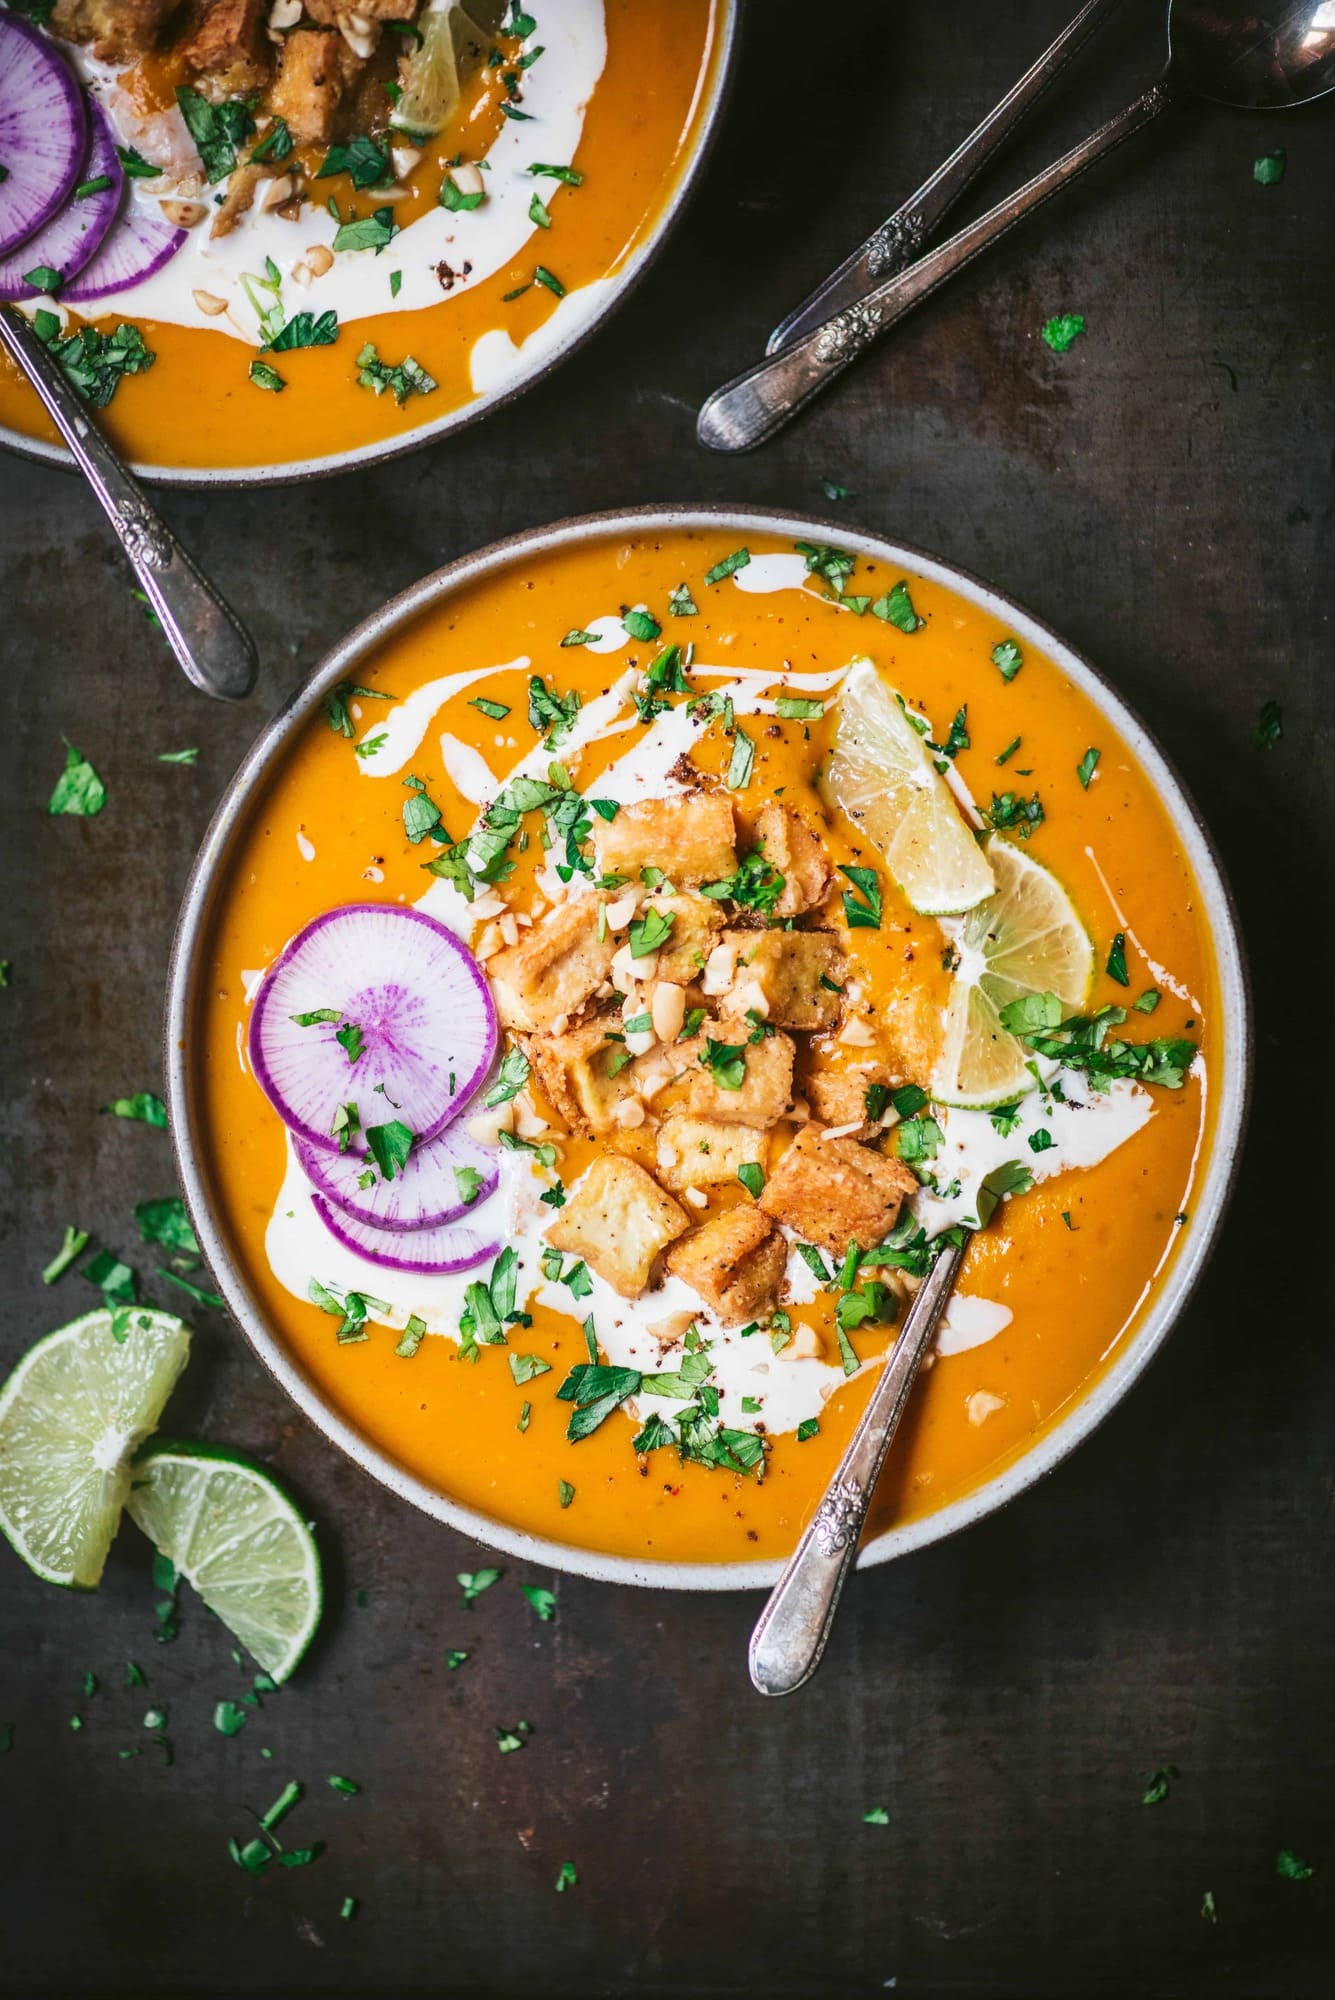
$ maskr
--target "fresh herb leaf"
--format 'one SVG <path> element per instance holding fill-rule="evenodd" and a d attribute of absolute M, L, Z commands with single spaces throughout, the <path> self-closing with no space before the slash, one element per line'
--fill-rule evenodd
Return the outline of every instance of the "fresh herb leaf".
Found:
<path fill-rule="evenodd" d="M 79 1256 L 89 1242 L 89 1233 L 72 1225 L 65 1225 L 61 1248 L 42 1272 L 42 1282 L 48 1286 L 55 1283 Z"/>
<path fill-rule="evenodd" d="M 1120 931 L 1115 934 L 1110 948 L 1106 967 L 1107 975 L 1122 986 L 1129 985 L 1125 946 L 1126 942 L 1125 933 Z"/>
<path fill-rule="evenodd" d="M 871 607 L 873 615 L 907 633 L 915 633 L 924 627 L 926 621 L 918 615 L 912 603 L 907 582 L 901 579 L 892 589 L 874 602 Z"/>
<path fill-rule="evenodd" d="M 518 1046 L 511 1046 L 503 1057 L 496 1081 L 482 1099 L 485 1107 L 492 1108 L 515 1097 L 528 1081 L 531 1067 L 528 1057 Z"/>
<path fill-rule="evenodd" d="M 1063 313 L 1050 318 L 1041 329 L 1041 337 L 1054 353 L 1065 353 L 1070 349 L 1077 338 L 1086 332 L 1086 322 L 1084 316 L 1079 314 Z"/>
<path fill-rule="evenodd" d="M 1089 747 L 1077 767 L 1077 775 L 1083 789 L 1088 790 L 1101 756 L 1099 748 Z"/>
<path fill-rule="evenodd" d="M 706 586 L 711 586 L 723 580 L 750 564 L 751 558 L 748 548 L 741 547 L 720 560 L 705 573 L 704 580 Z"/>
<path fill-rule="evenodd" d="M 1253 168 L 1253 178 L 1256 183 L 1263 186 L 1275 186 L 1283 180 L 1286 169 L 1286 154 L 1284 149 L 1278 148 L 1255 158 Z"/>
<path fill-rule="evenodd" d="M 414 1134 L 402 1121 L 392 1120 L 383 1124 L 365 1127 L 365 1136 L 368 1147 L 384 1180 L 391 1181 L 406 1167 L 414 1142 Z"/>
<path fill-rule="evenodd" d="M 469 705 L 473 706 L 490 719 L 498 721 L 506 718 L 511 712 L 508 706 L 485 697 L 470 697 Z"/>
<path fill-rule="evenodd" d="M 57 781 L 48 804 L 48 813 L 53 816 L 62 815 L 91 817 L 100 813 L 106 804 L 106 789 L 94 767 L 68 741 L 65 767 Z"/>
<path fill-rule="evenodd" d="M 104 1113 L 128 1120 L 142 1122 L 163 1130 L 167 1128 L 167 1115 L 165 1106 L 157 1096 L 148 1092 L 140 1092 L 128 1097 L 117 1098 L 103 1108 Z"/>
<path fill-rule="evenodd" d="M 851 865 L 841 865 L 840 869 L 854 887 L 841 893 L 846 921 L 850 928 L 880 929 L 882 914 L 882 899 L 877 870 Z"/>
<path fill-rule="evenodd" d="M 542 1587 L 523 1584 L 521 1590 L 540 1622 L 550 1622 L 556 1615 L 556 1598 L 552 1591 Z"/>
<path fill-rule="evenodd" d="M 642 915 L 632 920 L 628 930 L 629 945 L 632 958 L 642 958 L 659 949 L 671 935 L 676 919 L 676 911 L 656 909 L 651 903 Z"/>
<path fill-rule="evenodd" d="M 1019 1161 L 1010 1161 L 1003 1164 L 984 1177 L 978 1191 L 977 1204 L 980 1227 L 986 1227 L 1002 1198 L 1027 1191 L 1033 1185 L 1033 1176 L 1030 1170 Z"/>
<path fill-rule="evenodd" d="M 285 379 L 269 364 L 259 359 L 251 360 L 248 371 L 249 378 L 252 383 L 264 390 L 276 393 L 283 391 L 287 385 Z"/>
<path fill-rule="evenodd" d="M 463 1591 L 462 1603 L 464 1608 L 471 1608 L 476 1599 L 498 1581 L 503 1573 L 500 1568 L 485 1568 L 473 1573 L 459 1573 L 456 1579 Z"/>
<path fill-rule="evenodd" d="M 357 356 L 357 381 L 361 386 L 369 388 L 378 396 L 389 388 L 396 402 L 401 408 L 413 394 L 427 395 L 437 390 L 438 384 L 409 354 L 401 364 L 393 365 L 382 361 L 374 344 L 367 342 Z"/>
<path fill-rule="evenodd" d="M 356 190 L 361 191 L 389 184 L 394 178 L 388 150 L 369 136 L 360 133 L 346 142 L 331 146 L 314 177 L 318 180 L 345 173 L 349 175 Z"/>
<path fill-rule="evenodd" d="M 199 154 L 208 181 L 213 184 L 225 179 L 237 166 L 237 149 L 256 132 L 254 119 L 249 106 L 240 97 L 212 103 L 191 86 L 176 87 L 175 95 L 183 120 Z"/>
<path fill-rule="evenodd" d="M 826 710 L 823 701 L 788 695 L 779 695 L 776 700 L 776 712 L 780 719 L 794 719 L 809 720 L 822 718 Z"/>
<path fill-rule="evenodd" d="M 1020 645 L 1014 639 L 1008 638 L 994 645 L 991 652 L 991 657 L 1001 674 L 1004 681 L 1008 683 L 1014 679 L 1023 664 L 1023 654 Z"/>
<path fill-rule="evenodd" d="M 199 1255 L 199 1245 L 181 1197 L 174 1196 L 158 1200 L 143 1202 L 135 1206 L 134 1215 L 142 1241 L 195 1255 Z"/>
<path fill-rule="evenodd" d="M 725 781 L 729 789 L 736 791 L 744 790 L 749 783 L 753 772 L 755 751 L 753 742 L 739 726 L 735 730 L 732 750 Z"/>

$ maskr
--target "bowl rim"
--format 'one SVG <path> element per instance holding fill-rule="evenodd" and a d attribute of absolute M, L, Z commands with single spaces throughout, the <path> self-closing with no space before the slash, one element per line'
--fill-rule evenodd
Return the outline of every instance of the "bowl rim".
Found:
<path fill-rule="evenodd" d="M 145 483 L 181 489 L 209 491 L 292 485 L 360 470 L 407 456 L 477 424 L 548 377 L 618 312 L 664 250 L 713 152 L 736 78 L 744 0 L 717 0 L 717 34 L 697 111 L 697 129 L 666 200 L 648 229 L 617 270 L 608 275 L 613 288 L 596 311 L 573 323 L 567 335 L 543 356 L 542 360 L 497 392 L 477 396 L 405 436 L 326 455 L 279 464 L 216 468 L 162 465 L 129 460 L 130 471 Z M 32 438 L 6 425 L 0 425 L 0 450 L 77 475 L 80 468 L 65 445 Z"/>
<path fill-rule="evenodd" d="M 1234 900 L 1211 838 L 1190 795 L 1154 737 L 1104 676 L 1045 622 L 962 567 L 916 547 L 849 524 L 773 509 L 714 503 L 641 507 L 588 514 L 512 534 L 436 570 L 389 600 L 340 641 L 265 726 L 226 787 L 198 851 L 185 888 L 169 965 L 164 1030 L 169 1126 L 179 1179 L 199 1240 L 230 1310 L 257 1357 L 318 1431 L 393 1493 L 479 1542 L 509 1555 L 597 1580 L 660 1588 L 716 1591 L 770 1588 L 784 1568 L 780 1559 L 716 1563 L 643 1559 L 585 1549 L 510 1526 L 449 1497 L 409 1472 L 335 1410 L 270 1329 L 211 1214 L 185 1046 L 202 973 L 201 952 L 229 852 L 272 768 L 330 688 L 394 632 L 459 589 L 522 560 L 601 540 L 695 529 L 719 529 L 832 542 L 949 587 L 998 618 L 1022 640 L 1047 653 L 1117 728 L 1155 784 L 1192 867 L 1214 941 L 1222 1034 L 1213 1124 L 1204 1143 L 1192 1226 L 1137 1327 L 1112 1361 L 1031 1449 L 996 1474 L 932 1514 L 883 1532 L 862 1548 L 857 1567 L 866 1569 L 928 1546 L 986 1517 L 1050 1474 L 1113 1410 L 1159 1351 L 1200 1278 L 1222 1223 L 1237 1175 L 1251 1093 L 1253 1042 L 1251 991 Z"/>

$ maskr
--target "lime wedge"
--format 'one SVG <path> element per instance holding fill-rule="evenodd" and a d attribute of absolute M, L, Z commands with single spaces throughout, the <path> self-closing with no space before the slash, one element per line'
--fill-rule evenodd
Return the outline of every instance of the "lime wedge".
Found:
<path fill-rule="evenodd" d="M 492 0 L 475 0 L 471 11 L 450 0 L 438 0 L 420 15 L 416 28 L 421 39 L 400 70 L 400 93 L 390 117 L 391 129 L 420 140 L 436 135 L 447 124 L 459 101 L 462 84 L 492 45 L 500 24 L 501 7 Z"/>
<path fill-rule="evenodd" d="M 953 932 L 959 959 L 946 1016 L 943 1052 L 930 1088 L 933 1099 L 943 1104 L 983 1108 L 1009 1102 L 1034 1087 L 1027 1048 L 1001 1026 L 1000 1010 L 1019 998 L 1053 992 L 1069 1011 L 1080 1010 L 1087 998 L 1096 968 L 1093 946 L 1067 894 L 1050 872 L 1017 847 L 993 838 L 985 850 L 996 880 L 995 892 L 967 913 Z"/>
<path fill-rule="evenodd" d="M 46 1581 L 84 1589 L 96 1588 L 128 1493 L 131 1454 L 152 1431 L 189 1355 L 190 1330 L 174 1315 L 138 1308 L 113 1316 L 125 1333 L 116 1340 L 112 1312 L 97 1309 L 43 1338 L 24 1355 L 0 1391 L 0 1528 L 30 1567 Z"/>
<path fill-rule="evenodd" d="M 298 1664 L 319 1623 L 322 1606 L 321 1565 L 312 1532 L 293 1502 L 267 1471 L 228 1449 L 197 1443 L 162 1443 L 149 1446 L 136 1461 L 127 1505 L 136 1524 L 275 1681 L 284 1681 Z"/>
<path fill-rule="evenodd" d="M 834 745 L 822 784 L 830 797 L 865 832 L 884 855 L 891 873 L 915 911 L 934 915 L 962 913 L 980 902 L 993 888 L 992 870 L 917 730 L 870 660 L 860 658 L 851 664 L 840 695 Z"/>

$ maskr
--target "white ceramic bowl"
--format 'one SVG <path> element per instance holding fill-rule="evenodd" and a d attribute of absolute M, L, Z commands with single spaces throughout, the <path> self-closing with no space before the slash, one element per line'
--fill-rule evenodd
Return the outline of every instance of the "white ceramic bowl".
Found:
<path fill-rule="evenodd" d="M 195 468 L 135 462 L 133 468 L 141 478 L 166 485 L 204 489 L 292 483 L 357 469 L 407 454 L 473 424 L 547 376 L 588 339 L 618 309 L 661 250 L 695 186 L 715 138 L 734 73 L 740 36 L 741 0 L 719 0 L 714 43 L 700 90 L 694 139 L 679 168 L 667 198 L 651 227 L 609 281 L 594 310 L 573 322 L 560 339 L 543 348 L 508 383 L 417 427 L 408 435 L 307 460 L 229 468 Z M 74 471 L 74 461 L 64 446 L 34 439 L 0 424 L 0 444 L 21 456 Z"/>
<path fill-rule="evenodd" d="M 1120 732 L 1154 782 L 1199 886 L 1217 958 L 1222 1054 L 1214 1080 L 1214 1126 L 1195 1195 L 1190 1230 L 1137 1330 L 1125 1341 L 1111 1366 L 1032 1448 L 998 1475 L 936 1513 L 882 1533 L 863 1546 L 858 1566 L 882 1563 L 968 1527 L 1041 1479 L 1104 1419 L 1157 1353 L 1190 1296 L 1218 1233 L 1236 1172 L 1251 1082 L 1251 1005 L 1233 902 L 1208 834 L 1177 776 L 1154 739 L 1105 679 L 1045 624 L 974 577 L 924 552 L 835 523 L 722 507 L 644 509 L 578 518 L 511 538 L 441 569 L 392 600 L 335 648 L 285 710 L 268 725 L 236 774 L 205 837 L 186 889 L 170 968 L 165 1037 L 170 1125 L 183 1189 L 200 1242 L 229 1306 L 261 1360 L 315 1427 L 394 1493 L 484 1544 L 553 1567 L 613 1582 L 701 1590 L 769 1587 L 780 1572 L 778 1562 L 694 1563 L 628 1559 L 538 1538 L 460 1504 L 408 1473 L 331 1406 L 268 1326 L 214 1217 L 202 1157 L 200 1115 L 190 1077 L 191 1029 L 212 905 L 238 833 L 271 774 L 334 681 L 352 678 L 389 634 L 480 577 L 551 550 L 690 528 L 719 529 L 836 544 L 943 584 L 979 606 L 1021 640 L 1049 656 Z"/>

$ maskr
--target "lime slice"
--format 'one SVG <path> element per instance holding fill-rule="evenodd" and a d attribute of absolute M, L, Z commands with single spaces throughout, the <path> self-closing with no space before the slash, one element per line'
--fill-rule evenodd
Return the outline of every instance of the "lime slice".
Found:
<path fill-rule="evenodd" d="M 918 732 L 870 659 L 854 660 L 842 686 L 833 748 L 823 786 L 844 813 L 861 827 L 884 854 L 890 872 L 915 910 L 934 915 L 962 913 L 980 902 L 993 888 L 992 870 Z"/>
<path fill-rule="evenodd" d="M 276 1682 L 284 1681 L 298 1664 L 317 1628 L 322 1608 L 321 1568 L 314 1537 L 298 1509 L 268 1472 L 231 1450 L 202 1443 L 163 1443 L 149 1446 L 136 1461 L 127 1506 L 137 1525 Z"/>
<path fill-rule="evenodd" d="M 449 0 L 438 0 L 418 18 L 417 29 L 421 41 L 401 69 L 401 89 L 390 119 L 391 129 L 419 140 L 436 135 L 447 124 L 459 101 L 462 84 L 493 42 L 500 25 L 501 7 L 492 0 L 475 0 L 471 11 Z"/>
<path fill-rule="evenodd" d="M 119 1342 L 112 1333 L 113 1314 L 105 1309 L 90 1312 L 37 1342 L 20 1361 L 0 1392 L 0 1528 L 30 1567 L 46 1581 L 84 1589 L 96 1588 L 127 1496 L 132 1452 L 153 1430 L 189 1355 L 190 1331 L 177 1317 L 156 1311 L 134 1309 L 113 1317 L 126 1328 Z"/>
<path fill-rule="evenodd" d="M 1053 992 L 1069 1011 L 1079 1010 L 1087 998 L 1096 968 L 1093 946 L 1067 894 L 1050 872 L 1018 848 L 993 838 L 985 850 L 996 879 L 995 893 L 966 913 L 954 933 L 959 959 L 946 1016 L 943 1052 L 930 1090 L 934 1100 L 947 1105 L 987 1107 L 1009 1102 L 1035 1086 L 1026 1048 L 1000 1024 L 1000 1010 L 1019 998 Z"/>

